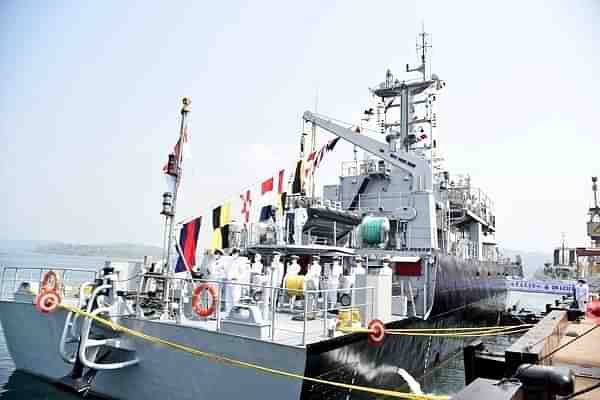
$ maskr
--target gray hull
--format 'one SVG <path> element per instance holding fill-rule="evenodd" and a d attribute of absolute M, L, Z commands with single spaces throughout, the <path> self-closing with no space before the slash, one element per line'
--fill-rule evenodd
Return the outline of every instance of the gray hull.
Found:
<path fill-rule="evenodd" d="M 136 339 L 136 355 L 140 360 L 140 364 L 116 371 L 99 371 L 92 385 L 92 393 L 116 399 L 138 400 L 161 399 L 195 400 L 208 399 L 225 399 L 239 400 L 241 394 L 248 398 L 268 397 L 287 400 L 300 398 L 302 381 L 274 376 L 246 368 L 234 367 Z M 0 301 L 0 317 L 9 351 L 17 369 L 54 382 L 69 374 L 72 366 L 62 361 L 58 352 L 58 346 L 67 313 L 60 310 L 52 314 L 41 315 L 32 304 Z M 272 368 L 303 374 L 305 368 L 306 354 L 303 348 L 287 346 L 193 328 L 149 321 L 130 319 L 124 324 L 148 334 L 216 354 Z"/>
<path fill-rule="evenodd" d="M 309 345 L 307 368 L 305 374 L 309 376 L 366 386 L 397 390 L 405 385 L 405 381 L 397 372 L 397 368 L 401 367 L 417 378 L 438 365 L 464 346 L 466 339 L 441 337 L 415 336 L 397 336 L 389 335 L 380 346 L 374 346 L 368 343 L 364 334 L 355 334 L 332 341 Z M 481 262 L 465 262 L 451 256 L 440 256 L 440 265 L 432 309 L 428 319 L 409 318 L 385 324 L 387 328 L 408 328 L 431 329 L 466 327 L 492 326 L 497 324 L 499 315 L 506 307 L 506 287 L 503 275 L 505 265 Z M 371 398 L 360 393 L 341 390 L 305 381 L 303 391 L 303 399 L 328 399 L 333 400 L 362 399 Z"/>

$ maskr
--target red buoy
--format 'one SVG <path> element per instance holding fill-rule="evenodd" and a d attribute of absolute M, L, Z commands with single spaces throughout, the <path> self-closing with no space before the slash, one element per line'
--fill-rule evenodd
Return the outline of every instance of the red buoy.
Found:
<path fill-rule="evenodd" d="M 61 302 L 61 296 L 56 290 L 52 289 L 48 289 L 41 292 L 36 301 L 36 307 L 39 312 L 44 313 L 50 313 L 56 310 Z"/>
<path fill-rule="evenodd" d="M 376 319 L 369 322 L 368 327 L 369 331 L 368 336 L 368 340 L 370 344 L 375 345 L 380 345 L 383 341 L 385 337 L 385 326 L 383 322 Z"/>
<path fill-rule="evenodd" d="M 598 325 L 600 325 L 600 300 L 595 300 L 587 304 L 586 313 L 586 318 L 591 320 L 594 322 Z"/>

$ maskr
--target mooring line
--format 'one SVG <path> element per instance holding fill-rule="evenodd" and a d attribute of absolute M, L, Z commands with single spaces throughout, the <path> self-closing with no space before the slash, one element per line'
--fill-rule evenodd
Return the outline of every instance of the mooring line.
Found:
<path fill-rule="evenodd" d="M 91 314 L 77 308 L 61 303 L 58 306 L 68 311 L 93 320 L 112 329 L 114 331 L 119 332 L 148 341 L 152 343 L 162 345 L 168 347 L 197 356 L 207 358 L 214 361 L 245 368 L 253 369 L 264 373 L 291 378 L 352 390 L 373 394 L 409 400 L 449 400 L 451 396 L 441 395 L 413 394 L 384 389 L 374 388 L 357 385 L 325 380 L 302 375 L 259 365 L 205 352 L 200 350 L 146 334 Z"/>

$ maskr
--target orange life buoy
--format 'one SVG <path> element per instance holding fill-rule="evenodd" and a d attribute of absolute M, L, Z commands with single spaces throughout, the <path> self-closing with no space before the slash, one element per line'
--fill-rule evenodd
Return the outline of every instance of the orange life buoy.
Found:
<path fill-rule="evenodd" d="M 57 274 L 53 271 L 49 271 L 45 273 L 44 272 L 40 286 L 40 293 L 45 292 L 43 291 L 53 290 L 58 291 L 59 287 L 59 279 Z M 53 283 L 51 287 L 49 287 L 49 282 Z"/>
<path fill-rule="evenodd" d="M 192 308 L 199 316 L 203 317 L 207 317 L 213 314 L 218 304 L 218 294 L 216 288 L 212 285 L 207 284 L 209 283 L 202 283 L 197 287 L 196 287 L 193 293 L 192 300 Z M 204 291 L 207 291 L 211 298 L 210 305 L 206 307 L 202 305 L 201 298 Z"/>
<path fill-rule="evenodd" d="M 54 289 L 47 289 L 42 291 L 36 300 L 36 307 L 39 312 L 44 313 L 50 313 L 56 310 L 61 302 L 61 297 L 59 293 Z"/>

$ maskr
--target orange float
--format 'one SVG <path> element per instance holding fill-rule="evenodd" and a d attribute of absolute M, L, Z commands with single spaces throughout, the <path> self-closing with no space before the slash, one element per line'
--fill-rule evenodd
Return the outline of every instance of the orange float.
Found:
<path fill-rule="evenodd" d="M 207 284 L 209 283 L 203 283 L 194 289 L 192 300 L 192 307 L 196 314 L 202 317 L 208 317 L 214 313 L 218 304 L 218 294 L 216 288 L 212 285 Z M 211 299 L 209 306 L 203 306 L 201 300 L 202 295 L 206 291 L 210 295 Z"/>
<path fill-rule="evenodd" d="M 40 286 L 40 293 L 51 290 L 58 291 L 59 287 L 59 279 L 57 274 L 53 271 L 48 271 L 43 275 L 42 280 Z M 49 287 L 49 285 L 51 282 L 53 286 Z"/>

